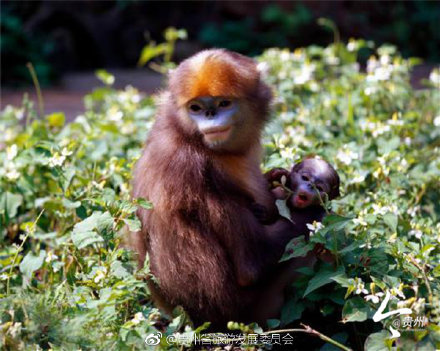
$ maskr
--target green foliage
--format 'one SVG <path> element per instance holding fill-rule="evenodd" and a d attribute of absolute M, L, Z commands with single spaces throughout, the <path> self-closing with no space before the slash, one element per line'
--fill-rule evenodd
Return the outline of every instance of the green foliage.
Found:
<path fill-rule="evenodd" d="M 339 42 L 324 48 L 313 46 L 295 51 L 270 49 L 257 58 L 268 82 L 274 86 L 274 117 L 265 132 L 265 168 L 287 167 L 308 154 L 320 155 L 335 166 L 341 178 L 342 197 L 329 203 L 333 212 L 321 225 L 311 224 L 311 245 L 300 241 L 289 245 L 285 257 L 303 256 L 318 242 L 335 256 L 335 264 L 319 262 L 312 268 L 300 268 L 303 277 L 295 283 L 280 320 L 271 320 L 269 326 L 276 328 L 301 321 L 312 312 L 333 320 L 340 329 L 337 333 L 321 323 L 310 326 L 345 344 L 356 345 L 356 337 L 350 328 L 351 322 L 365 323 L 368 350 L 382 350 L 392 345 L 389 329 L 393 320 L 406 317 L 393 315 L 374 324 L 371 319 L 388 290 L 393 297 L 388 304 L 389 311 L 404 307 L 412 310 L 411 317 L 425 316 L 430 322 L 419 329 L 400 328 L 399 344 L 434 350 L 439 347 L 440 313 L 440 145 L 439 72 L 433 73 L 426 89 L 414 91 L 408 82 L 412 60 L 403 60 L 393 46 L 380 46 L 368 61 L 366 73 L 360 70 L 357 60 L 359 50 L 373 44 L 353 39 L 346 45 Z M 190 337 L 204 331 L 206 325 L 194 330 L 180 310 L 172 321 L 161 315 L 153 305 L 142 275 L 148 274 L 148 265 L 139 272 L 130 253 L 120 243 L 128 228 L 136 230 L 140 224 L 135 214 L 137 207 L 152 208 L 147 199 L 130 199 L 131 172 L 153 120 L 155 109 L 152 97 L 142 95 L 131 86 L 119 92 L 112 88 L 113 76 L 102 71 L 97 74 L 108 84 L 85 96 L 86 112 L 65 125 L 62 112 L 38 119 L 32 103 L 25 97 L 22 107 L 5 107 L 0 116 L 0 289 L 2 344 L 5 349 L 76 349 L 117 350 L 154 349 L 143 342 L 146 337 L 161 332 L 160 350 L 181 348 L 177 343 L 167 344 L 165 338 L 176 332 Z M 246 333 L 262 331 L 256 326 L 230 323 L 230 327 Z"/>
<path fill-rule="evenodd" d="M 160 65 L 151 61 L 150 67 L 155 70 L 161 73 L 166 73 L 170 69 L 174 68 L 176 66 L 172 61 L 171 62 L 175 47 L 176 40 L 183 40 L 187 38 L 187 34 L 186 30 L 182 29 L 177 30 L 173 27 L 170 27 L 165 30 L 164 34 L 165 42 L 158 44 L 151 40 L 142 50 L 138 62 L 138 66 L 143 66 L 152 60 L 158 57 L 163 57 L 163 61 Z"/>

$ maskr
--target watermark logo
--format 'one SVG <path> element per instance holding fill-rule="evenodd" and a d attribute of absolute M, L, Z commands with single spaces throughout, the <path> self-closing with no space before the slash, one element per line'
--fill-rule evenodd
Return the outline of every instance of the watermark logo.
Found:
<path fill-rule="evenodd" d="M 160 332 L 155 332 L 157 333 L 150 334 L 145 338 L 144 342 L 148 345 L 158 345 L 160 342 L 162 335 L 162 333 Z"/>

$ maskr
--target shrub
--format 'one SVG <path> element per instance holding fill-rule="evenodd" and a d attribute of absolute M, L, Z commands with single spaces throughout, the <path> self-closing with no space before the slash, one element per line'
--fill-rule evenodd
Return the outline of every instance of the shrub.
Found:
<path fill-rule="evenodd" d="M 333 323 L 311 322 L 311 327 L 353 348 L 360 348 L 367 335 L 366 350 L 389 350 L 394 340 L 401 349 L 425 348 L 434 351 L 440 344 L 440 186 L 440 92 L 439 71 L 434 71 L 424 90 L 415 91 L 408 82 L 413 60 L 403 60 L 393 46 L 377 47 L 364 72 L 357 62 L 357 51 L 373 44 L 360 40 L 352 40 L 346 45 L 336 43 L 325 48 L 313 46 L 297 50 L 269 49 L 257 58 L 276 94 L 273 120 L 266 128 L 264 168 L 287 167 L 308 154 L 320 155 L 334 165 L 342 179 L 342 197 L 331 202 L 333 214 L 327 217 L 320 229 L 312 230 L 311 242 L 322 244 L 337 257 L 336 267 L 320 263 L 312 270 L 303 269 L 304 278 L 297 282 L 279 320 L 270 320 L 271 327 L 277 328 L 307 320 L 313 315 Z M 32 102 L 25 97 L 21 107 L 7 106 L 0 115 L 0 279 L 2 344 L 7 349 L 144 349 L 147 335 L 162 331 L 161 349 L 180 349 L 180 345 L 167 345 L 165 337 L 179 331 L 190 337 L 203 331 L 203 326 L 194 330 L 179 310 L 170 322 L 152 304 L 148 290 L 140 276 L 148 273 L 148 266 L 138 272 L 130 254 L 120 245 L 126 226 L 135 231 L 141 225 L 134 213 L 138 206 L 150 207 L 146 199 L 130 199 L 130 181 L 132 166 L 140 154 L 143 142 L 152 123 L 155 110 L 152 97 L 143 95 L 131 86 L 119 92 L 111 88 L 112 77 L 100 71 L 99 75 L 107 85 L 85 96 L 86 113 L 66 124 L 63 112 L 38 117 Z M 404 308 L 412 310 L 410 315 L 377 315 L 386 295 L 390 296 L 388 311 Z M 312 246 L 300 241 L 294 255 L 306 253 Z M 230 324 L 247 332 L 261 329 Z M 390 339 L 392 328 L 397 329 L 401 335 Z"/>

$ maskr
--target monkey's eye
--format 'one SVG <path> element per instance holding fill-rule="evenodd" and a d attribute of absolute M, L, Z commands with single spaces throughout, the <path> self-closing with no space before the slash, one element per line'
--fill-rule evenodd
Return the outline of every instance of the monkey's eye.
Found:
<path fill-rule="evenodd" d="M 195 104 L 191 104 L 189 107 L 189 109 L 193 112 L 200 112 L 202 108 L 199 105 Z"/>
<path fill-rule="evenodd" d="M 302 175 L 301 178 L 303 181 L 309 181 L 309 177 L 306 175 Z"/>
<path fill-rule="evenodd" d="M 224 100 L 220 101 L 220 102 L 218 106 L 221 107 L 226 108 L 224 107 L 229 107 L 231 105 L 231 101 L 227 100 Z"/>
<path fill-rule="evenodd" d="M 317 184 L 316 188 L 318 191 L 323 192 L 324 192 L 324 190 L 322 186 L 318 185 Z"/>

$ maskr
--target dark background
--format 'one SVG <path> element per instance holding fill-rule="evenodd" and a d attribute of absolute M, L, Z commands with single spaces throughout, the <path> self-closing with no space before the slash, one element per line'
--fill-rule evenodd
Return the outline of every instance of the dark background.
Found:
<path fill-rule="evenodd" d="M 386 42 L 396 44 L 404 56 L 418 56 L 429 62 L 440 62 L 440 2 L 435 1 L 186 1 L 94 1 L 1 1 L 1 85 L 8 87 L 25 86 L 32 83 L 25 63 L 32 62 L 43 87 L 55 84 L 67 73 L 89 71 L 99 68 L 113 69 L 117 68 L 132 69 L 136 67 L 140 52 L 150 39 L 159 42 L 163 41 L 162 32 L 168 27 L 185 28 L 188 32 L 188 40 L 178 44 L 174 58 L 179 60 L 204 47 L 224 47 L 250 55 L 254 55 L 269 47 L 299 47 L 312 44 L 325 45 L 333 41 L 333 34 L 317 24 L 317 18 L 324 17 L 332 19 L 339 29 L 343 41 L 352 37 L 372 40 L 379 44 Z"/>

